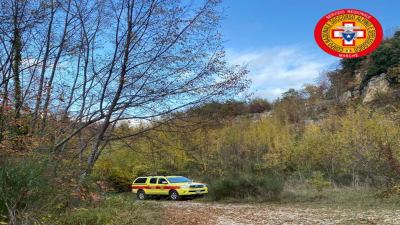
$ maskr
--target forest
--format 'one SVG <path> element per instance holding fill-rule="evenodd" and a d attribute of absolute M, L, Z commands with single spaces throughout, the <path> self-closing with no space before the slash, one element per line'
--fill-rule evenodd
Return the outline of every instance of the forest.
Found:
<path fill-rule="evenodd" d="M 34 0 L 2 0 L 0 4 L 0 97 L 0 224 L 158 224 L 157 220 L 147 221 L 149 217 L 160 217 L 159 208 L 153 204 L 136 205 L 129 194 L 131 182 L 135 177 L 145 175 L 182 175 L 208 183 L 210 188 L 210 195 L 200 201 L 283 202 L 310 201 L 329 198 L 329 190 L 362 190 L 372 194 L 374 199 L 385 199 L 398 208 L 400 199 L 400 30 L 387 38 L 375 52 L 363 58 L 341 60 L 335 69 L 324 72 L 317 83 L 304 85 L 301 90 L 289 89 L 273 102 L 252 96 L 249 92 L 248 68 L 241 65 L 232 65 L 227 62 L 220 32 L 218 28 L 222 15 L 218 0 L 206 0 L 194 4 L 183 1 L 149 0 Z M 304 197 L 296 189 L 304 190 L 312 195 Z"/>

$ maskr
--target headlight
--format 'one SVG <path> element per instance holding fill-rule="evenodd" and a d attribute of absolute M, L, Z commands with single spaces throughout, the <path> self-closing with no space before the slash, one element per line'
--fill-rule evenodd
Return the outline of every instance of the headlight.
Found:
<path fill-rule="evenodd" d="M 181 188 L 185 189 L 190 188 L 190 185 L 182 185 Z"/>

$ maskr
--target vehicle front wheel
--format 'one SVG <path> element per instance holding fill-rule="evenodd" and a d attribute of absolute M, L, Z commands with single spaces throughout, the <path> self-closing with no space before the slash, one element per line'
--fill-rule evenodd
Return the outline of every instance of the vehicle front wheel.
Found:
<path fill-rule="evenodd" d="M 177 191 L 173 190 L 169 192 L 169 199 L 175 201 L 180 199 L 180 197 Z"/>
<path fill-rule="evenodd" d="M 145 200 L 146 199 L 146 195 L 144 191 L 143 190 L 139 190 L 137 193 L 137 199 L 140 200 Z"/>

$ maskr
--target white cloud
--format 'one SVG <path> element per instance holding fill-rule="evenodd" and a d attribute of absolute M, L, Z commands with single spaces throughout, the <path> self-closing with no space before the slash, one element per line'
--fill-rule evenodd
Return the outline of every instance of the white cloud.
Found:
<path fill-rule="evenodd" d="M 229 63 L 246 65 L 250 71 L 249 77 L 252 81 L 251 90 L 254 92 L 255 96 L 273 100 L 277 98 L 285 91 L 291 88 L 300 89 L 305 83 L 314 83 L 320 75 L 323 70 L 325 70 L 337 60 L 333 59 L 332 57 L 313 54 L 305 48 L 295 47 L 278 47 L 253 51 L 238 52 L 233 50 L 228 50 L 227 53 Z"/>

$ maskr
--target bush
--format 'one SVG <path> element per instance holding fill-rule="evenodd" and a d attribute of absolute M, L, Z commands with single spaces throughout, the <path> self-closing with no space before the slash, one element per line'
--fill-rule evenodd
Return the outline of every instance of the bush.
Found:
<path fill-rule="evenodd" d="M 249 113 L 261 113 L 266 111 L 270 111 L 272 108 L 271 104 L 266 100 L 262 99 L 259 99 L 257 98 L 253 100 L 249 103 L 248 109 L 249 107 Z"/>
<path fill-rule="evenodd" d="M 331 182 L 327 181 L 324 177 L 324 175 L 322 172 L 318 171 L 317 171 L 312 174 L 312 175 L 308 180 L 308 184 L 317 191 L 319 195 L 321 194 L 323 190 L 331 186 Z"/>
<path fill-rule="evenodd" d="M 243 175 L 233 176 L 228 176 L 220 178 L 210 183 L 210 195 L 211 199 L 215 200 L 219 200 L 231 198 L 242 199 L 250 198 L 254 197 L 263 201 L 269 201 L 278 199 L 280 194 L 283 190 L 284 182 L 283 178 L 279 175 L 275 174 L 270 174 L 258 176 L 251 174 L 247 174 Z"/>
<path fill-rule="evenodd" d="M 400 83 L 400 65 L 397 65 L 397 66 L 390 68 L 389 68 L 387 76 L 388 80 L 392 83 L 396 84 Z"/>
<path fill-rule="evenodd" d="M 123 225 L 146 224 L 162 224 L 161 220 L 163 217 L 157 207 L 153 205 L 144 203 L 140 205 L 129 200 L 131 198 L 120 195 L 111 195 L 102 204 L 95 208 L 82 208 L 74 209 L 60 216 L 57 222 L 49 221 L 49 224 L 70 225 L 101 225 L 105 224 L 114 225 Z"/>
<path fill-rule="evenodd" d="M 45 170 L 45 163 L 25 159 L 21 161 L 6 161 L 0 168 L 0 214 L 8 214 L 8 219 L 10 220 L 10 224 L 17 224 L 18 214 L 22 209 L 26 209 L 30 207 L 38 201 L 42 199 L 42 197 L 48 194 L 48 180 L 44 174 Z"/>
<path fill-rule="evenodd" d="M 131 187 L 132 181 L 131 179 L 127 179 L 126 177 L 119 176 L 115 174 L 111 174 L 111 175 L 107 177 L 107 181 L 111 183 L 114 189 L 118 192 L 129 192 Z"/>
<path fill-rule="evenodd" d="M 396 196 L 400 196 L 400 184 L 395 183 L 393 184 L 392 184 L 383 191 L 377 194 L 378 197 L 383 198 L 388 198 Z"/>

